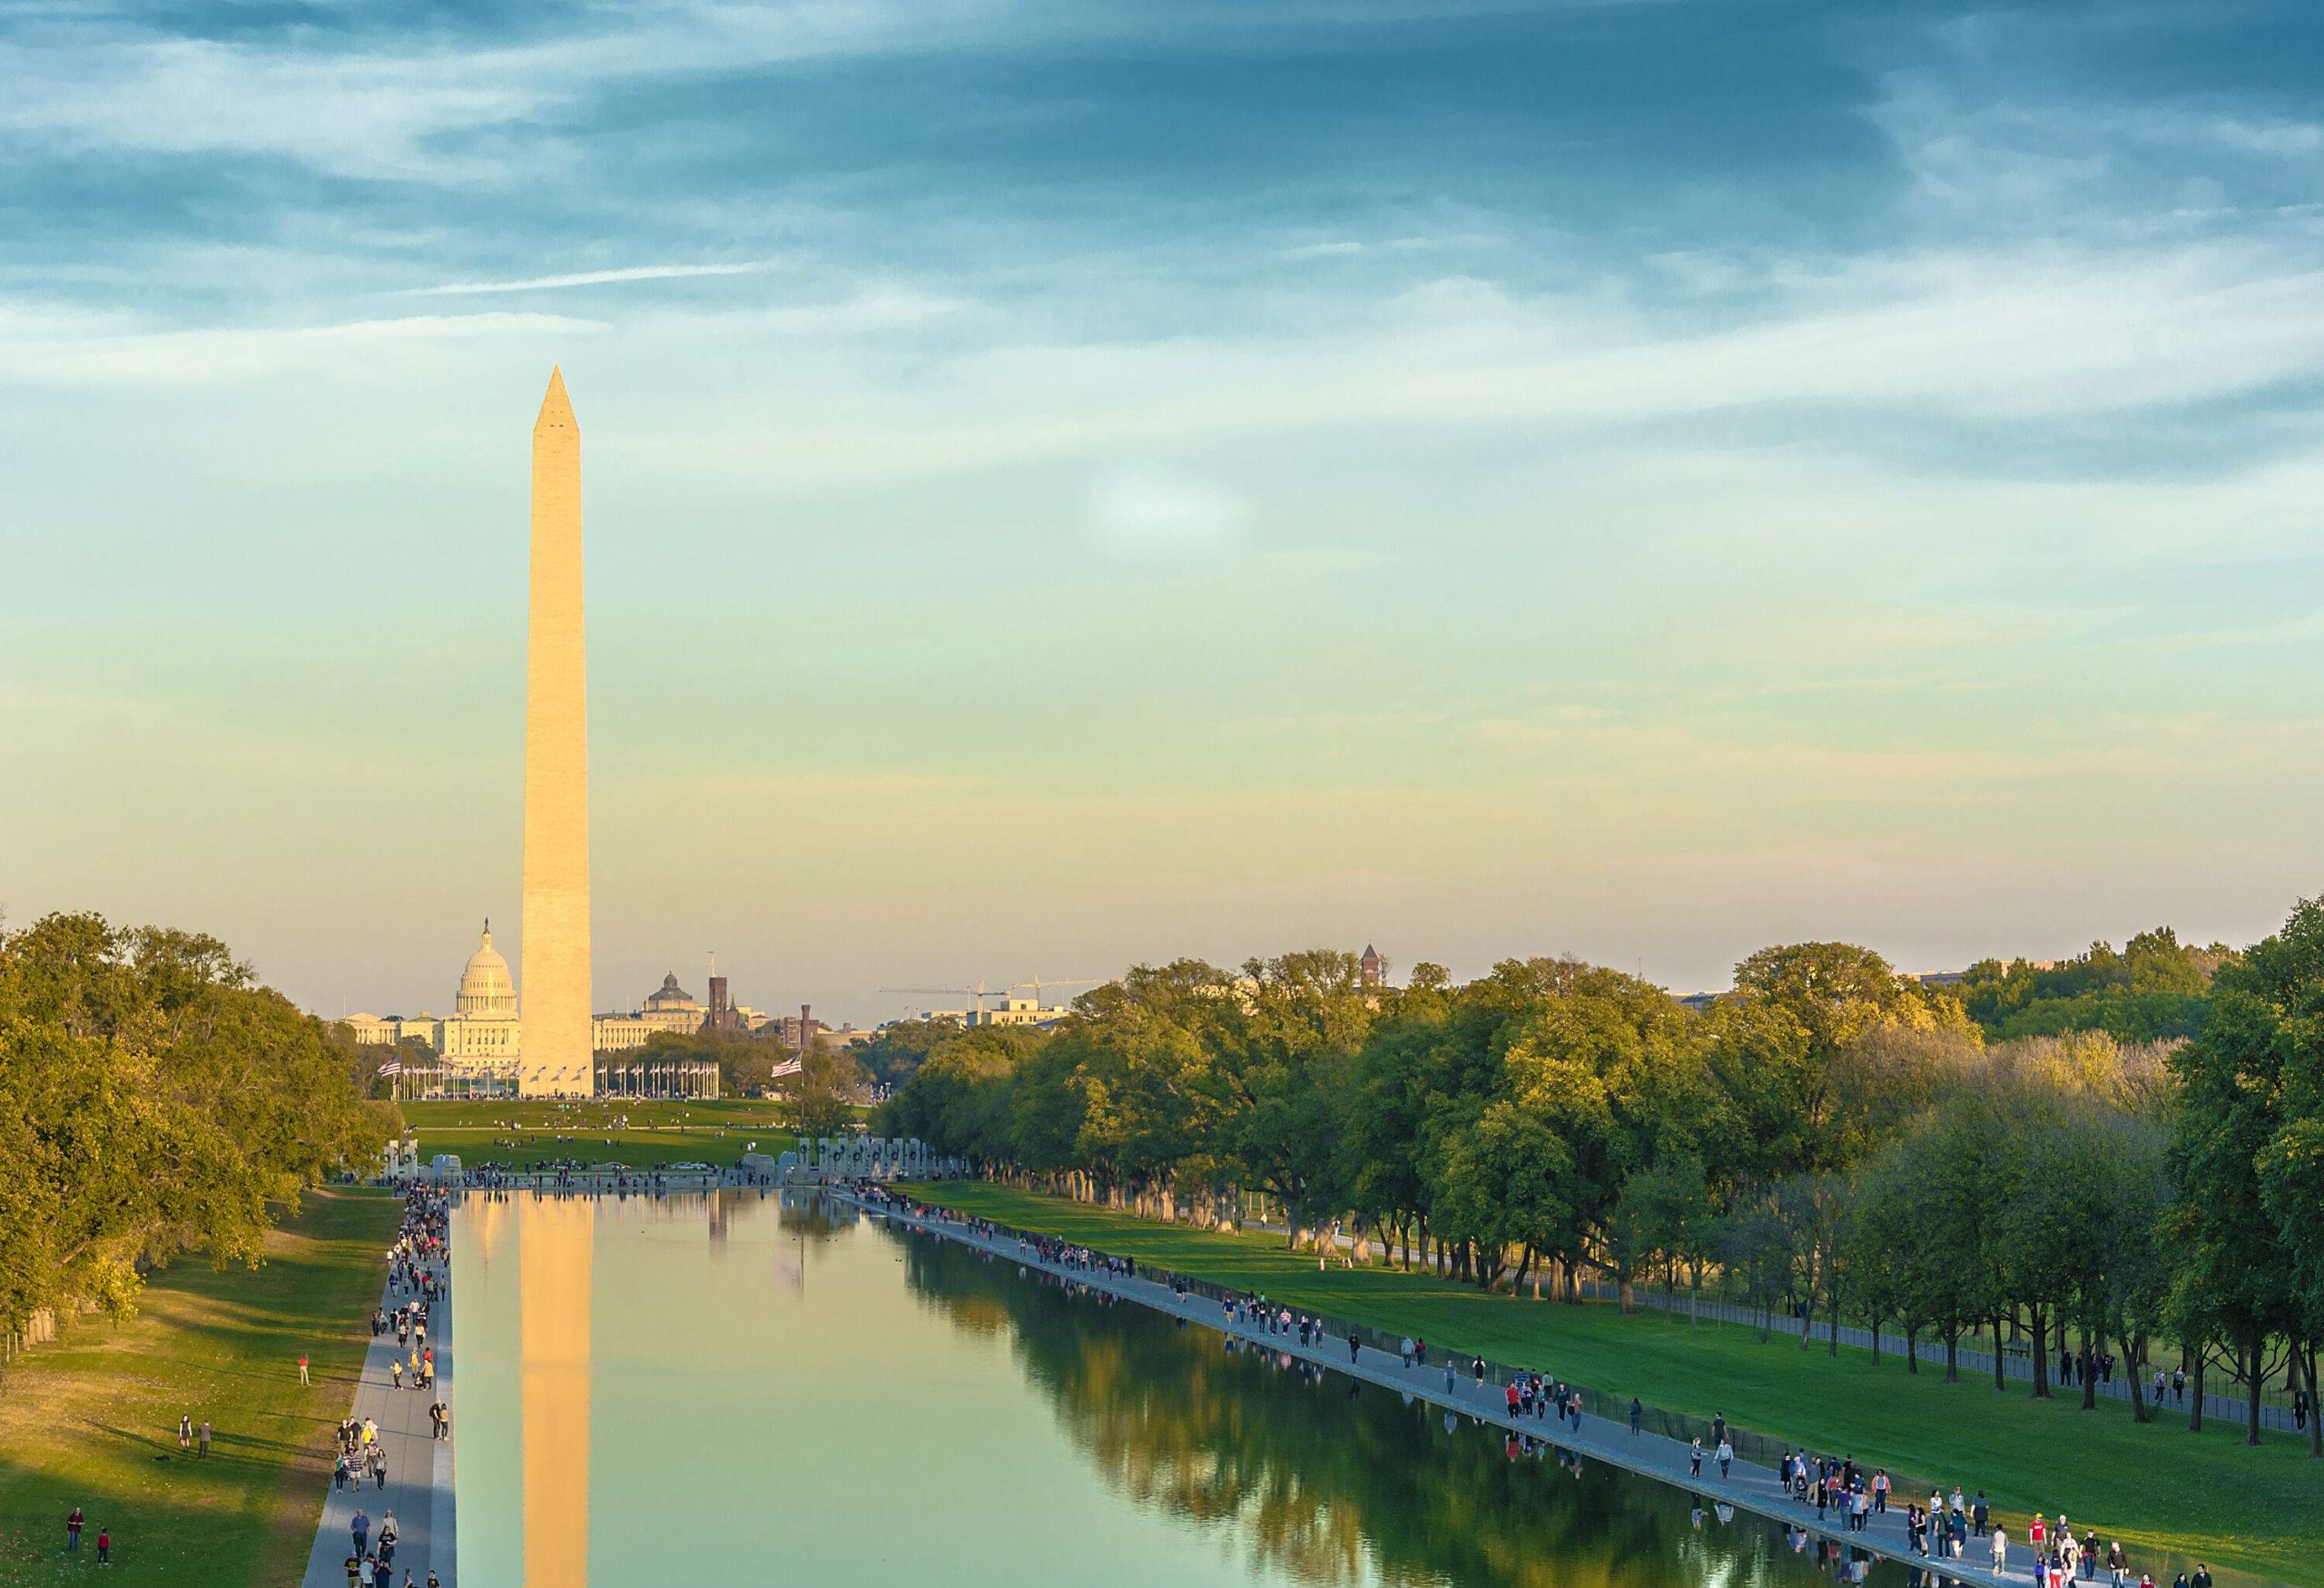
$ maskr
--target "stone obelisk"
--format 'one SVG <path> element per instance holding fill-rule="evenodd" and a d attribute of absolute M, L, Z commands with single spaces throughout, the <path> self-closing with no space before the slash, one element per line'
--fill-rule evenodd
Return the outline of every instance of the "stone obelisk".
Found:
<path fill-rule="evenodd" d="M 534 429 L 526 731 L 520 1091 L 523 1095 L 586 1096 L 592 1090 L 591 953 L 580 436 L 559 370 L 554 370 Z"/>

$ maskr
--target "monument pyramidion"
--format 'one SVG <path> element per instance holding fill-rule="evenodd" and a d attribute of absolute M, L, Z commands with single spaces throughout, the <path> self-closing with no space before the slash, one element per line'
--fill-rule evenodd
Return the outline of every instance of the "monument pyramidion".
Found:
<path fill-rule="evenodd" d="M 591 941 L 580 435 L 559 370 L 553 370 L 533 432 L 523 851 L 522 1036 L 519 1093 L 527 1096 L 587 1096 L 592 1090 Z"/>

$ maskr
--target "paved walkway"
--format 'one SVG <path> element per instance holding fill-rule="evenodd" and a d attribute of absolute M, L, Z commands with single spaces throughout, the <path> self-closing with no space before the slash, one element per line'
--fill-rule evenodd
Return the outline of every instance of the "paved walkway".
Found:
<path fill-rule="evenodd" d="M 427 1408 L 438 1398 L 455 1410 L 453 1434 L 458 1427 L 453 1387 L 452 1309 L 448 1293 L 432 1307 L 428 1322 L 437 1375 L 434 1393 L 394 1387 L 389 1366 L 398 1350 L 392 1331 L 375 1337 L 367 1354 L 353 1406 L 353 1416 L 376 1420 L 389 1477 L 384 1490 L 370 1479 L 328 1494 L 301 1588 L 347 1588 L 344 1563 L 352 1545 L 350 1522 L 359 1505 L 369 1518 L 374 1542 L 385 1514 L 392 1509 L 399 1530 L 391 1581 L 399 1588 L 408 1568 L 415 1583 L 424 1584 L 433 1568 L 444 1588 L 456 1584 L 456 1510 L 452 1439 L 434 1439 Z M 381 1305 L 391 1309 L 410 1298 L 409 1295 L 384 1294 Z"/>
<path fill-rule="evenodd" d="M 1394 1353 L 1364 1347 L 1352 1364 L 1344 1338 L 1302 1348 L 1295 1334 L 1270 1334 L 1240 1323 L 1228 1327 L 1221 1304 L 1203 1297 L 1179 1297 L 1161 1282 L 1041 1262 L 1014 1237 L 989 1238 L 957 1221 L 924 1219 L 836 1194 L 870 1214 L 1141 1303 L 1149 1307 L 1398 1391 L 1509 1430 L 1660 1480 L 1704 1497 L 1807 1530 L 1808 1534 L 1942 1574 L 1946 1580 L 1986 1588 L 2031 1583 L 2034 1554 L 2021 1532 L 2011 1534 L 2009 1570 L 1998 1574 L 1990 1570 L 1990 1541 L 1971 1537 L 1965 1560 L 1939 1560 L 1919 1556 L 1910 1546 L 1904 1512 L 1906 1504 L 1925 1500 L 1925 1494 L 1896 1493 L 1887 1514 L 1869 1516 L 1866 1533 L 1848 1533 L 1837 1511 L 1819 1523 L 1814 1507 L 1791 1498 L 1771 1468 L 1736 1461 L 1724 1481 L 1707 1450 L 1702 1479 L 1689 1477 L 1689 1446 L 1652 1432 L 1632 1435 L 1625 1424 L 1585 1414 L 1579 1425 L 1549 1418 L 1507 1416 L 1502 1386 L 1490 1379 L 1481 1387 L 1463 1366 L 1448 1391 L 1442 1364 L 1406 1368 Z M 2100 1571 L 2091 1580 L 2104 1584 L 2109 1577 Z"/>

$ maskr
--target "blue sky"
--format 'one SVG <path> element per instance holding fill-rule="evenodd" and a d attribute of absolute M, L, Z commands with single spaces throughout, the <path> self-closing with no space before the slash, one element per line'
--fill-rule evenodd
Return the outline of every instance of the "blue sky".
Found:
<path fill-rule="evenodd" d="M 1570 951 L 1701 987 L 1767 941 L 1845 935 L 1924 969 L 1992 952 L 2061 953 L 2161 921 L 2238 942 L 2268 930 L 2319 874 L 2324 491 L 2324 16 L 2296 4 L 2044 5 L 872 4 L 626 6 L 0 5 L 0 903 L 13 920 L 75 905 L 218 931 L 318 1009 L 442 1007 L 478 916 L 517 933 L 526 443 L 549 364 L 566 367 L 587 467 L 599 1002 L 621 1005 L 715 949 L 746 1001 L 882 1016 L 890 984 L 1111 973 L 1133 960 L 1376 942 L 1395 963 Z"/>

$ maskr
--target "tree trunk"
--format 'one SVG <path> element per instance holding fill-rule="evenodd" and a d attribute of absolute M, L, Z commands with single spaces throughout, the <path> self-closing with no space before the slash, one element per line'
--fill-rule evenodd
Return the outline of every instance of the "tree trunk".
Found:
<path fill-rule="evenodd" d="M 2031 1393 L 2033 1398 L 2048 1398 L 2050 1394 L 2048 1377 L 2048 1335 L 2047 1319 L 2041 1307 L 2037 1303 L 2032 1309 L 2031 1333 L 2033 1345 L 2033 1387 Z"/>
<path fill-rule="evenodd" d="M 2247 1406 L 2247 1445 L 2255 1446 L 2260 1445 L 2260 1426 L 2264 1341 L 2254 1342 L 2250 1354 L 2250 1370 L 2247 1376 L 2248 1389 Z"/>
<path fill-rule="evenodd" d="M 1945 1381 L 1951 1383 L 1958 1381 L 1957 1345 L 1959 1330 L 1957 1321 L 1949 1320 L 1945 1334 L 1945 1353 L 1946 1356 Z"/>
<path fill-rule="evenodd" d="M 2189 1432 L 2200 1434 L 2202 1428 L 2208 1351 L 2203 1342 L 2197 1342 L 2191 1353 L 2192 1358 Z"/>
<path fill-rule="evenodd" d="M 2001 1318 L 1997 1314 L 1993 1322 L 1994 1338 L 1993 1366 L 1995 1390 L 1999 1392 L 2005 1389 L 2005 1380 L 2003 1327 Z"/>
<path fill-rule="evenodd" d="M 1690 1282 L 1690 1328 L 1699 1328 L 1701 1278 L 1701 1262 L 1698 1260 L 1689 1264 Z"/>
<path fill-rule="evenodd" d="M 2094 1358 L 2102 1348 L 2102 1337 L 2093 1346 L 2093 1333 L 2086 1324 L 2082 1330 L 2083 1356 L 2079 1366 L 2083 1385 L 2083 1410 L 2094 1410 L 2096 1404 L 2096 1377 L 2094 1370 Z"/>
<path fill-rule="evenodd" d="M 2318 1349 L 2316 1341 L 2312 1338 L 2307 1342 L 2304 1356 L 2306 1387 L 2309 1403 L 2309 1427 L 2311 1458 L 2324 1458 L 2324 1406 L 2319 1406 L 2317 1387 Z"/>

